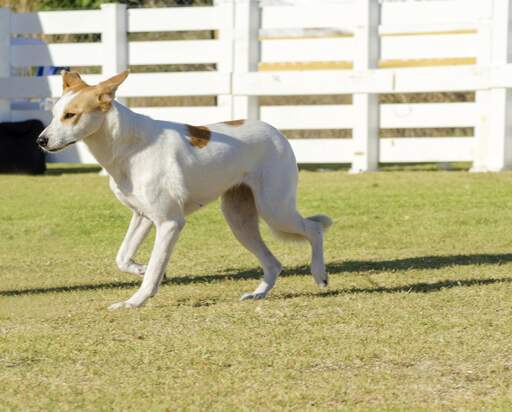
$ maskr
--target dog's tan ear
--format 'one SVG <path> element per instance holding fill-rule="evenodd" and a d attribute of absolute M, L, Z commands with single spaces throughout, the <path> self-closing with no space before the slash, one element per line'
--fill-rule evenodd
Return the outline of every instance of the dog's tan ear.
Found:
<path fill-rule="evenodd" d="M 68 91 L 71 88 L 77 88 L 86 87 L 87 85 L 81 78 L 78 72 L 76 72 L 62 71 L 63 89 L 64 92 Z"/>
<path fill-rule="evenodd" d="M 130 71 L 126 70 L 102 82 L 98 86 L 98 98 L 101 111 L 107 111 L 109 110 L 113 100 L 114 100 L 117 89 L 124 81 L 127 77 Z"/>

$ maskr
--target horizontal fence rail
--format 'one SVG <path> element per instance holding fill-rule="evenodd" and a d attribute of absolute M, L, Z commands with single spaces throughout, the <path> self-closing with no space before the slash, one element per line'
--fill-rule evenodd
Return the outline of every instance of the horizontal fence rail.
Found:
<path fill-rule="evenodd" d="M 509 63 L 512 11 L 508 0 L 454 0 L 395 2 L 372 0 L 331 0 L 323 2 L 302 0 L 216 0 L 213 6 L 132 9 L 120 4 L 105 4 L 98 10 L 22 13 L 0 8 L 0 121 L 16 121 L 37 117 L 47 124 L 52 118 L 44 99 L 57 99 L 62 93 L 61 79 L 58 75 L 33 76 L 38 68 L 57 66 L 89 70 L 84 80 L 93 84 L 121 70 L 131 67 L 132 73 L 118 92 L 118 97 L 138 112 L 158 119 L 204 124 L 239 118 L 258 118 L 284 131 L 309 131 L 348 130 L 344 138 L 290 139 L 299 163 L 349 163 L 353 172 L 376 170 L 379 163 L 471 162 L 474 171 L 497 171 L 512 168 L 512 119 L 507 114 L 511 109 L 512 67 Z M 380 103 L 379 94 L 454 93 L 474 93 L 474 101 L 399 103 Z M 462 137 L 425 133 L 421 137 L 379 138 L 379 129 L 462 129 Z M 84 145 L 78 144 L 75 148 L 52 156 L 53 161 L 95 162 Z M 314 103 L 315 96 L 335 96 L 348 95 L 346 103 Z M 200 104 L 193 106 L 167 106 L 172 98 L 186 102 L 198 97 Z M 61 35 L 61 42 L 52 42 L 51 35 Z M 272 98 L 285 101 L 274 104 Z"/>
<path fill-rule="evenodd" d="M 103 30 L 103 17 L 100 11 L 92 10 L 94 11 L 78 11 L 56 12 L 18 13 L 12 13 L 10 28 L 11 33 L 40 34 L 44 34 L 48 35 L 55 34 L 68 34 L 101 33 Z"/>

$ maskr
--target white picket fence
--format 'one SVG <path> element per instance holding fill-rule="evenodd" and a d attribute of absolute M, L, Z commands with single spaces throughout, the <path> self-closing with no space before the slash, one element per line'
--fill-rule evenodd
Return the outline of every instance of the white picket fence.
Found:
<path fill-rule="evenodd" d="M 380 162 L 442 162 L 471 161 L 475 171 L 497 171 L 512 168 L 512 117 L 507 114 L 511 109 L 512 66 L 507 63 L 512 52 L 510 23 L 512 12 L 509 0 L 443 0 L 419 2 L 379 2 L 375 0 L 327 0 L 323 1 L 269 0 L 218 0 L 214 6 L 147 9 L 129 9 L 119 4 L 105 4 L 98 10 L 26 13 L 15 13 L 0 8 L 0 121 L 39 118 L 48 123 L 50 113 L 40 110 L 21 110 L 11 100 L 57 97 L 61 94 L 61 76 L 27 77 L 13 75 L 13 68 L 40 66 L 100 66 L 102 74 L 85 76 L 85 80 L 92 83 L 134 65 L 153 65 L 215 63 L 217 70 L 205 72 L 132 73 L 119 92 L 120 97 L 193 96 L 217 96 L 217 105 L 200 107 L 141 107 L 132 109 L 156 118 L 198 124 L 241 118 L 259 118 L 281 129 L 352 129 L 353 139 L 291 139 L 299 163 L 351 163 L 353 172 L 375 170 Z M 378 93 L 440 92 L 445 91 L 476 91 L 476 102 L 458 103 L 379 104 Z M 329 95 L 353 94 L 352 105 L 315 105 L 261 106 L 258 96 Z M 474 137 L 378 138 L 379 128 L 469 128 L 474 128 Z M 312 61 L 349 61 L 354 65 L 351 70 L 258 71 L 261 63 L 306 62 Z M 213 30 L 217 33 L 214 40 L 128 41 L 128 33 Z M 477 64 L 452 66 L 390 69 L 378 68 L 379 60 L 441 59 L 446 58 L 474 58 Z M 18 38 L 33 34 L 61 34 L 101 33 L 101 42 L 81 43 L 25 44 Z M 55 161 L 94 162 L 83 144 L 53 157 Z"/>

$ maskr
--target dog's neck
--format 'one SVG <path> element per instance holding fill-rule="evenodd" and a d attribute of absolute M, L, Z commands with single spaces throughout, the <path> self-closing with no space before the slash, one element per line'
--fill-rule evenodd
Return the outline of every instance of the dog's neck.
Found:
<path fill-rule="evenodd" d="M 138 146 L 136 143 L 141 141 L 151 135 L 147 129 L 151 127 L 148 117 L 136 113 L 132 111 L 118 102 L 114 101 L 111 107 L 105 116 L 105 120 L 99 130 L 86 138 L 84 142 L 98 162 L 116 181 L 120 178 L 123 170 L 122 165 L 131 152 L 125 150 L 122 152 L 118 149 L 120 145 L 127 147 L 126 141 L 132 142 L 134 148 Z"/>

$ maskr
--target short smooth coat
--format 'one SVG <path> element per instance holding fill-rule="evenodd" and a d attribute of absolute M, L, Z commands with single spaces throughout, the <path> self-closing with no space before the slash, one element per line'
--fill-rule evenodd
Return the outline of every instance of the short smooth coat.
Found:
<path fill-rule="evenodd" d="M 291 146 L 285 137 L 273 127 L 261 121 L 240 120 L 201 126 L 155 120 L 134 112 L 114 100 L 116 90 L 129 74 L 123 72 L 95 86 L 88 86 L 75 71 L 63 74 L 63 95 L 53 108 L 53 120 L 38 138 L 39 143 L 47 152 L 61 150 L 78 141 L 83 141 L 110 177 L 110 187 L 119 200 L 133 211 L 130 225 L 116 257 L 116 262 L 121 270 L 144 277 L 139 290 L 127 300 L 111 305 L 111 309 L 139 307 L 155 294 L 165 275 L 166 266 L 172 250 L 185 224 L 185 216 L 222 196 L 222 211 L 233 233 L 243 246 L 256 256 L 263 268 L 263 279 L 255 291 L 243 294 L 242 299 L 262 299 L 268 295 L 282 269 L 281 264 L 264 243 L 259 232 L 259 217 L 263 218 L 273 231 L 282 238 L 309 241 L 312 249 L 311 270 L 316 283 L 323 287 L 328 285 L 323 254 L 323 233 L 331 224 L 330 217 L 319 215 L 303 218 L 296 210 L 297 165 Z M 156 228 L 155 243 L 147 266 L 134 262 L 133 257 L 152 226 Z"/>

